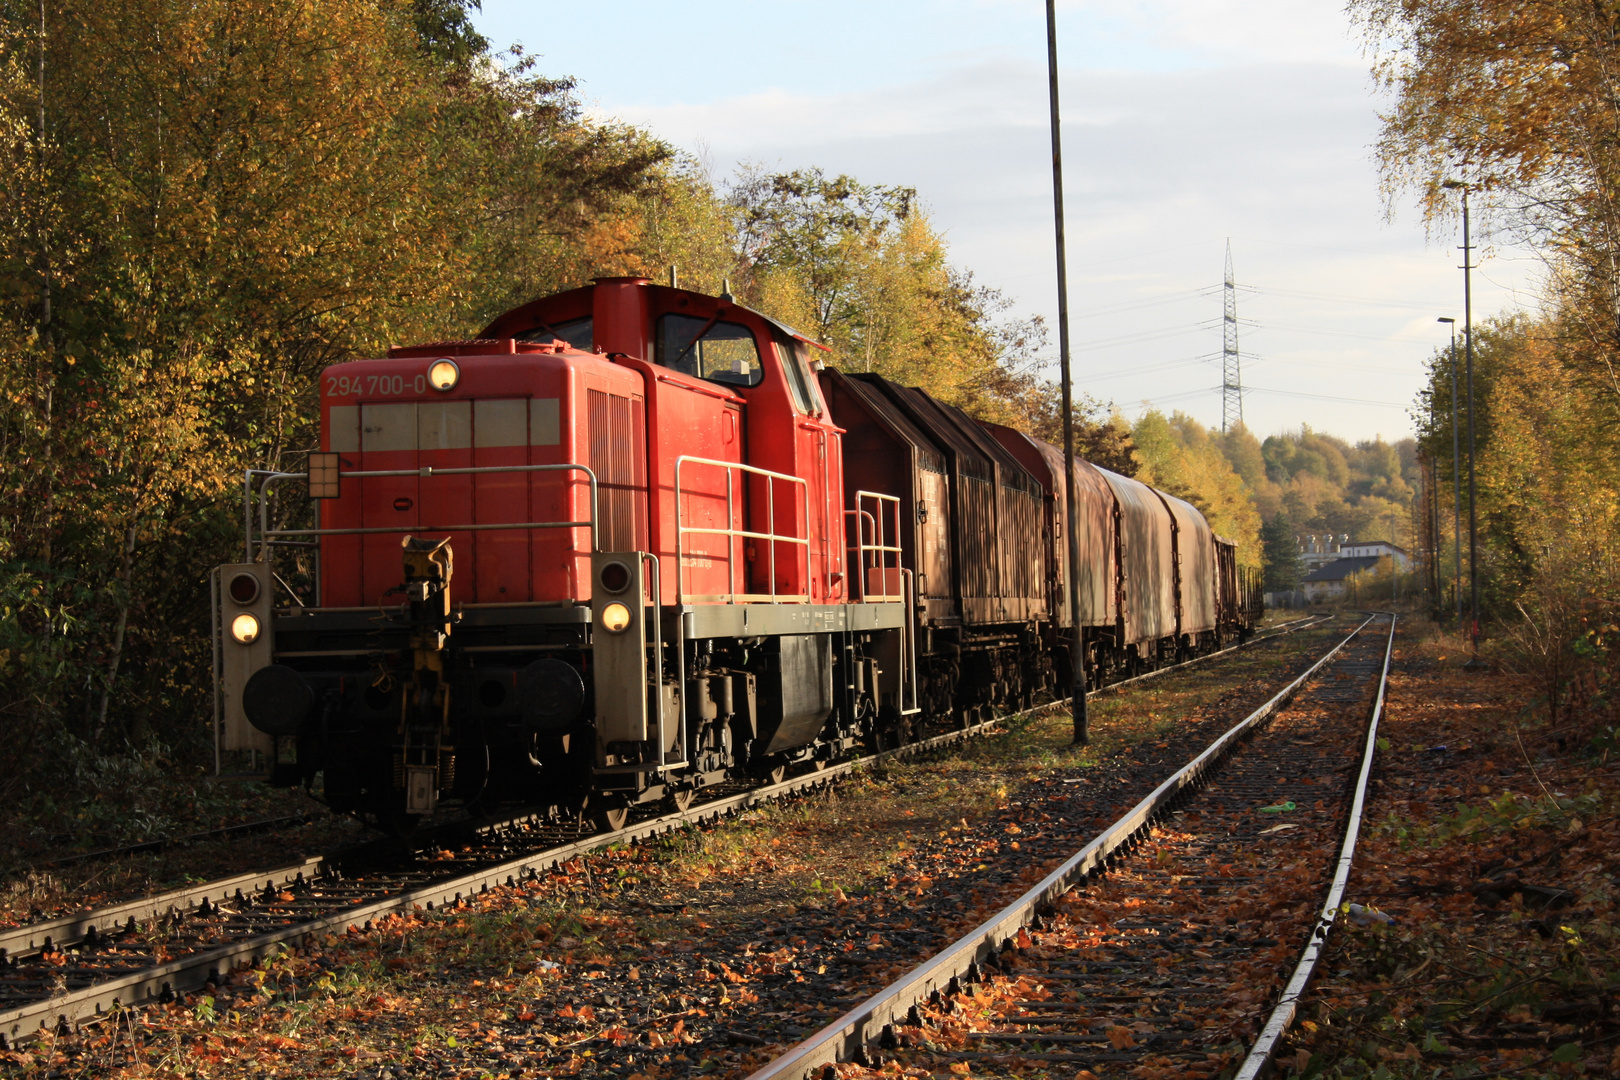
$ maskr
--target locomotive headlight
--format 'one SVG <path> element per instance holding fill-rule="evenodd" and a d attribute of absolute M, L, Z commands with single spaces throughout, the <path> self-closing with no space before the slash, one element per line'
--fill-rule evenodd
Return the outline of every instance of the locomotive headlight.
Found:
<path fill-rule="evenodd" d="M 249 572 L 241 572 L 232 577 L 228 586 L 228 592 L 232 600 L 238 604 L 244 606 L 252 604 L 258 598 L 260 591 L 260 585 L 257 576 Z"/>
<path fill-rule="evenodd" d="M 622 633 L 631 625 L 631 614 L 629 609 L 625 604 L 618 602 L 612 602 L 603 607 L 600 616 L 601 627 L 611 633 Z"/>
<path fill-rule="evenodd" d="M 608 562 L 602 567 L 599 577 L 600 582 L 605 590 L 611 593 L 621 593 L 630 585 L 631 575 L 629 568 L 622 562 Z"/>
<path fill-rule="evenodd" d="M 453 389 L 459 381 L 459 367 L 451 360 L 446 358 L 434 361 L 430 366 L 427 373 L 427 380 L 434 389 L 443 392 Z"/>
<path fill-rule="evenodd" d="M 259 637 L 261 632 L 261 625 L 257 617 L 250 613 L 244 612 L 233 617 L 230 626 L 230 633 L 233 639 L 240 644 L 247 645 L 253 644 Z"/>

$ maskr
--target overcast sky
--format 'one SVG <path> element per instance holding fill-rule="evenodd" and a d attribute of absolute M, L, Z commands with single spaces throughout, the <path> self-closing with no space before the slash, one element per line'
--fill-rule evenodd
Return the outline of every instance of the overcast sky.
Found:
<path fill-rule="evenodd" d="M 1230 238 L 1237 277 L 1246 422 L 1260 436 L 1305 425 L 1354 440 L 1406 437 L 1424 358 L 1449 339 L 1437 316 L 1463 317 L 1459 236 L 1427 237 L 1409 200 L 1388 221 L 1371 156 L 1380 104 L 1341 3 L 1328 0 L 1060 0 L 1058 21 L 1075 387 L 1137 416 L 1147 401 L 1218 427 L 1223 259 Z M 1039 0 L 705 0 L 601 0 L 591 5 L 485 0 L 478 26 L 498 47 L 521 42 L 547 74 L 575 76 L 592 111 L 644 126 L 676 146 L 703 155 L 721 177 L 743 160 L 785 170 L 815 165 L 871 183 L 914 186 L 950 245 L 952 260 L 1013 299 L 1017 314 L 1044 314 L 1052 325 L 1055 378 L 1056 307 L 1043 5 Z M 1475 318 L 1534 303 L 1535 261 L 1505 248 L 1489 251 L 1475 277 Z"/>

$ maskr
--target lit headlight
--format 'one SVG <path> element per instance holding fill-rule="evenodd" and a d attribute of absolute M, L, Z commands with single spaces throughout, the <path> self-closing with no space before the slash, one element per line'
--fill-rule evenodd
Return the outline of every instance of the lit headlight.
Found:
<path fill-rule="evenodd" d="M 233 639 L 242 645 L 250 645 L 258 639 L 261 629 L 259 620 L 251 613 L 243 612 L 234 617 L 230 625 L 230 632 Z"/>
<path fill-rule="evenodd" d="M 605 606 L 601 611 L 600 622 L 603 629 L 615 634 L 624 632 L 631 625 L 631 614 L 629 609 L 624 603 L 614 602 Z"/>
<path fill-rule="evenodd" d="M 443 392 L 453 389 L 459 380 L 459 367 L 450 359 L 440 359 L 433 362 L 428 369 L 427 378 L 430 385 L 436 390 Z"/>

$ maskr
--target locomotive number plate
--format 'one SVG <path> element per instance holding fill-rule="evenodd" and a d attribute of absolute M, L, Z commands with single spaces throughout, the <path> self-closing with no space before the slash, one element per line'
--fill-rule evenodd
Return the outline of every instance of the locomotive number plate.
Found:
<path fill-rule="evenodd" d="M 331 376 L 326 379 L 325 393 L 328 397 L 357 395 L 374 396 L 385 396 L 411 394 L 422 395 L 427 388 L 426 373 L 409 378 L 399 375 L 376 374 L 347 376 Z"/>

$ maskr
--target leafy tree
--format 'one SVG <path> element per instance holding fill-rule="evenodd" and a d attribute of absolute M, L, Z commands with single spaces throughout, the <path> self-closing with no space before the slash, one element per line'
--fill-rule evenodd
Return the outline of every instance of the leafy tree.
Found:
<path fill-rule="evenodd" d="M 1415 454 L 1409 439 L 1393 445 L 1376 439 L 1355 444 L 1305 428 L 1268 437 L 1261 447 L 1267 477 L 1258 489 L 1251 488 L 1256 504 L 1266 516 L 1283 511 L 1302 533 L 1331 536 L 1349 535 L 1352 540 L 1382 538 L 1411 548 L 1410 514 L 1417 472 Z M 1391 538 L 1391 516 L 1397 531 Z"/>
<path fill-rule="evenodd" d="M 1 706 L 24 723 L 106 747 L 152 735 L 195 753 L 205 675 L 207 567 L 235 556 L 234 480 L 247 467 L 279 467 L 314 441 L 314 375 L 332 361 L 376 353 L 397 340 L 464 335 L 482 316 L 543 289 L 577 282 L 613 257 L 613 222 L 635 215 L 637 198 L 664 183 L 669 150 L 638 131 L 584 121 L 568 81 L 540 78 L 522 56 L 504 64 L 489 56 L 457 4 L 271 0 L 248 6 L 214 0 L 178 5 L 159 0 L 50 4 L 42 36 L 37 5 L 0 2 L 0 212 L 8 223 L 0 249 L 0 504 L 16 511 L 0 520 L 0 594 L 29 598 L 7 606 L 7 635 L 34 645 L 10 652 L 7 673 L 27 676 Z"/>
<path fill-rule="evenodd" d="M 880 290 L 886 282 L 872 280 L 887 262 L 911 263 L 913 272 L 942 266 L 943 251 L 929 232 L 905 231 L 917 196 L 911 188 L 865 185 L 844 174 L 830 179 L 819 168 L 772 174 L 757 167 L 744 167 L 730 186 L 727 199 L 734 215 L 739 251 L 746 265 L 762 274 L 790 274 L 803 290 L 811 319 L 805 331 L 829 344 L 838 337 L 852 356 L 863 356 L 870 371 L 881 336 L 883 315 L 862 302 L 875 284 Z"/>
<path fill-rule="evenodd" d="M 1614 107 L 1614 87 L 1620 74 L 1620 7 L 1577 0 L 1354 0 L 1351 6 L 1375 55 L 1375 72 L 1395 101 L 1384 119 L 1378 154 L 1388 195 L 1417 192 L 1431 224 L 1454 222 L 1461 205 L 1456 185 L 1467 185 L 1484 226 L 1500 228 L 1513 240 L 1540 248 L 1549 260 L 1548 299 L 1562 310 L 1544 328 L 1561 336 L 1567 367 L 1594 392 L 1620 407 L 1620 385 L 1613 357 L 1620 346 L 1620 261 L 1616 257 L 1620 209 L 1612 194 L 1620 188 L 1620 111 Z"/>
<path fill-rule="evenodd" d="M 483 59 L 489 50 L 490 42 L 475 29 L 469 11 L 481 11 L 481 0 L 411 0 L 413 22 L 422 50 L 437 62 L 456 69 L 469 70 L 475 62 Z"/>
<path fill-rule="evenodd" d="M 834 363 L 916 385 L 980 418 L 1006 423 L 1061 444 L 1061 404 L 1057 387 L 1042 375 L 1049 342 L 1042 319 L 1007 320 L 1011 302 L 998 291 L 975 283 L 971 274 L 950 264 L 945 242 L 932 228 L 912 188 L 868 186 L 846 175 L 831 178 L 816 168 L 777 175 L 746 166 L 726 190 L 736 240 L 738 289 L 752 304 L 813 335 L 834 350 Z M 1093 461 L 1129 473 L 1135 469 L 1126 425 L 1106 415 L 1101 404 L 1083 396 L 1075 402 L 1077 451 Z"/>
<path fill-rule="evenodd" d="M 1216 533 L 1236 542 L 1240 560 L 1249 566 L 1259 562 L 1259 517 L 1241 479 L 1222 452 L 1219 438 L 1191 417 L 1177 411 L 1168 418 L 1156 410 L 1148 410 L 1131 428 L 1137 457 L 1142 463 L 1137 477 L 1193 504 L 1205 514 Z"/>
<path fill-rule="evenodd" d="M 1263 524 L 1260 535 L 1263 550 L 1264 590 L 1268 592 L 1292 591 L 1298 587 L 1301 576 L 1298 544 L 1294 528 L 1285 513 L 1279 511 Z"/>

